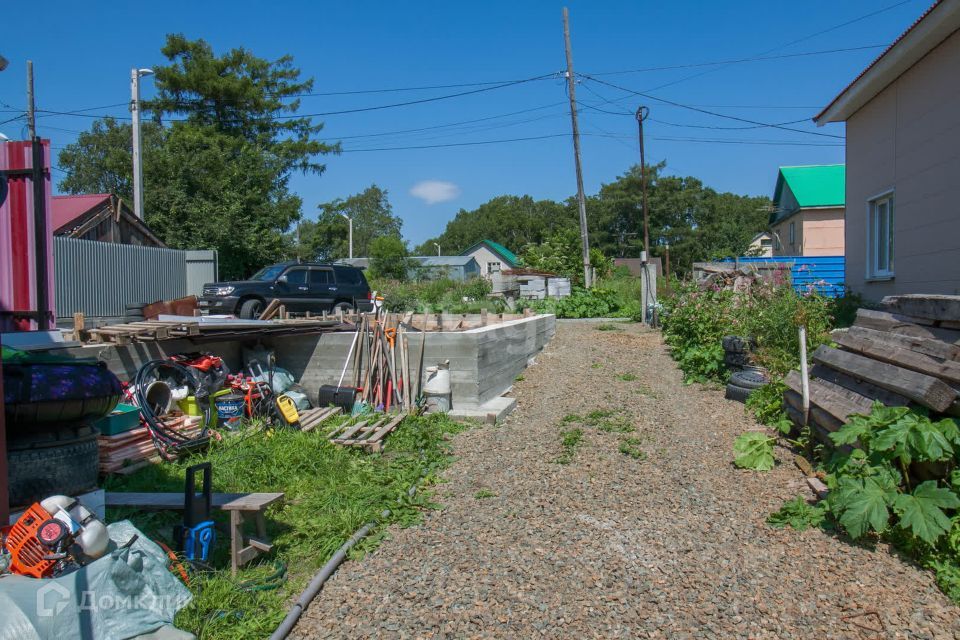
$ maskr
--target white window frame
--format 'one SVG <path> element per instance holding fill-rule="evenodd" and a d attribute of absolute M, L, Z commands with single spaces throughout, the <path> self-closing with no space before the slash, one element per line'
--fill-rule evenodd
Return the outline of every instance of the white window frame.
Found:
<path fill-rule="evenodd" d="M 487 274 L 499 273 L 502 269 L 502 262 L 498 261 L 488 261 L 487 264 Z M 494 265 L 497 268 L 494 272 Z"/>
<path fill-rule="evenodd" d="M 868 198 L 866 205 L 866 274 L 868 280 L 889 280 L 894 278 L 895 270 L 895 193 L 893 188 Z M 886 204 L 886 238 L 882 239 L 877 236 L 882 232 L 877 217 L 880 213 L 879 206 Z M 887 246 L 887 259 L 884 268 L 879 265 L 879 250 L 881 246 L 881 239 Z"/>

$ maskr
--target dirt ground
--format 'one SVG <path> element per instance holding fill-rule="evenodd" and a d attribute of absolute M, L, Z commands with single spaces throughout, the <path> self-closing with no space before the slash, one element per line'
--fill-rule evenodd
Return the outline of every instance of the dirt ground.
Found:
<path fill-rule="evenodd" d="M 767 474 L 736 470 L 732 465 L 732 442 L 739 433 L 758 426 L 717 388 L 684 385 L 658 334 L 630 324 L 617 331 L 599 331 L 596 323 L 558 323 L 557 335 L 514 388 L 519 408 L 501 425 L 472 428 L 456 436 L 453 449 L 458 458 L 434 493 L 442 509 L 428 513 L 420 526 L 391 530 L 391 537 L 362 561 L 344 563 L 307 611 L 291 637 L 475 638 L 960 638 L 960 611 L 937 588 L 930 574 L 898 558 L 890 548 L 857 546 L 819 530 L 774 530 L 764 520 L 787 499 L 809 492 L 787 449 L 776 450 L 780 464 Z M 562 454 L 561 431 L 581 427 L 585 436 L 567 465 L 554 462 Z M 563 419 L 571 413 L 583 416 L 595 410 L 620 412 L 591 427 Z"/>

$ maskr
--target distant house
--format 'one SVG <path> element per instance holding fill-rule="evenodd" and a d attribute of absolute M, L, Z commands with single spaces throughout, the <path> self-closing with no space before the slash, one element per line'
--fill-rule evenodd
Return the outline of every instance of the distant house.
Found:
<path fill-rule="evenodd" d="M 764 257 L 771 257 L 773 254 L 773 245 L 774 241 L 772 232 L 764 231 L 757 234 L 751 239 L 747 253 L 751 256 Z"/>
<path fill-rule="evenodd" d="M 109 194 L 55 195 L 51 202 L 51 215 L 54 229 L 53 235 L 121 244 L 157 247 L 162 248 L 166 246 L 126 205 L 122 200 Z"/>
<path fill-rule="evenodd" d="M 832 122 L 846 122 L 846 156 L 847 162 L 846 201 L 849 207 L 846 224 L 846 286 L 874 301 L 885 295 L 915 293 L 960 294 L 960 88 L 960 0 L 938 0 L 814 119 L 820 125 Z"/>
<path fill-rule="evenodd" d="M 502 245 L 490 240 L 483 240 L 476 243 L 461 253 L 461 255 L 473 257 L 479 265 L 480 273 L 483 277 L 490 278 L 492 274 L 503 270 L 517 268 L 520 264 L 520 259 L 512 252 Z"/>
<path fill-rule="evenodd" d="M 412 264 L 408 274 L 411 279 L 432 279 L 447 278 L 459 281 L 463 281 L 480 276 L 480 268 L 476 260 L 470 256 L 422 256 L 409 258 Z M 360 258 L 344 259 L 337 261 L 342 264 L 348 264 L 363 269 L 370 268 L 370 258 Z"/>
<path fill-rule="evenodd" d="M 844 255 L 845 175 L 844 164 L 780 167 L 773 200 L 774 209 L 770 216 L 769 223 L 773 237 L 772 256 L 815 256 L 819 255 L 838 256 Z"/>

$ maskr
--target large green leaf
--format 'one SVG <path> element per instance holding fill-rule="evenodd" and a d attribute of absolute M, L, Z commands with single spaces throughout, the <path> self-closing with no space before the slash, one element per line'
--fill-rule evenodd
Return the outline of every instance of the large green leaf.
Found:
<path fill-rule="evenodd" d="M 841 524 L 853 539 L 857 539 L 871 529 L 877 532 L 886 530 L 890 515 L 887 506 L 890 495 L 881 485 L 871 478 L 857 479 L 845 478 L 840 480 L 839 487 L 837 494 L 833 499 L 833 504 L 842 512 L 839 519 Z"/>
<path fill-rule="evenodd" d="M 915 535 L 931 545 L 935 544 L 938 538 L 951 528 L 951 520 L 941 509 L 955 509 L 960 507 L 960 498 L 949 489 L 938 487 L 936 481 L 925 481 L 914 489 L 913 494 L 901 494 L 895 498 L 894 507 L 900 517 L 899 527 L 910 531 Z"/>
<path fill-rule="evenodd" d="M 768 436 L 764 432 L 751 431 L 741 434 L 736 440 L 734 446 L 735 458 L 734 462 L 737 467 L 755 470 L 769 470 L 773 468 L 774 460 L 772 449 L 775 439 Z"/>
<path fill-rule="evenodd" d="M 870 432 L 873 423 L 870 418 L 860 415 L 851 415 L 848 423 L 846 423 L 838 430 L 829 434 L 830 439 L 838 446 L 855 444 L 862 437 Z"/>

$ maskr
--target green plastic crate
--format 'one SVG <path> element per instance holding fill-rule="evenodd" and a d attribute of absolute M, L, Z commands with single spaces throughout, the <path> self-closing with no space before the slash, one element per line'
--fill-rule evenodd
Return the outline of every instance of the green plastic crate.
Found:
<path fill-rule="evenodd" d="M 94 425 L 102 435 L 115 435 L 127 432 L 137 428 L 140 424 L 140 416 L 138 407 L 129 404 L 119 403 L 114 411 L 97 421 Z"/>

